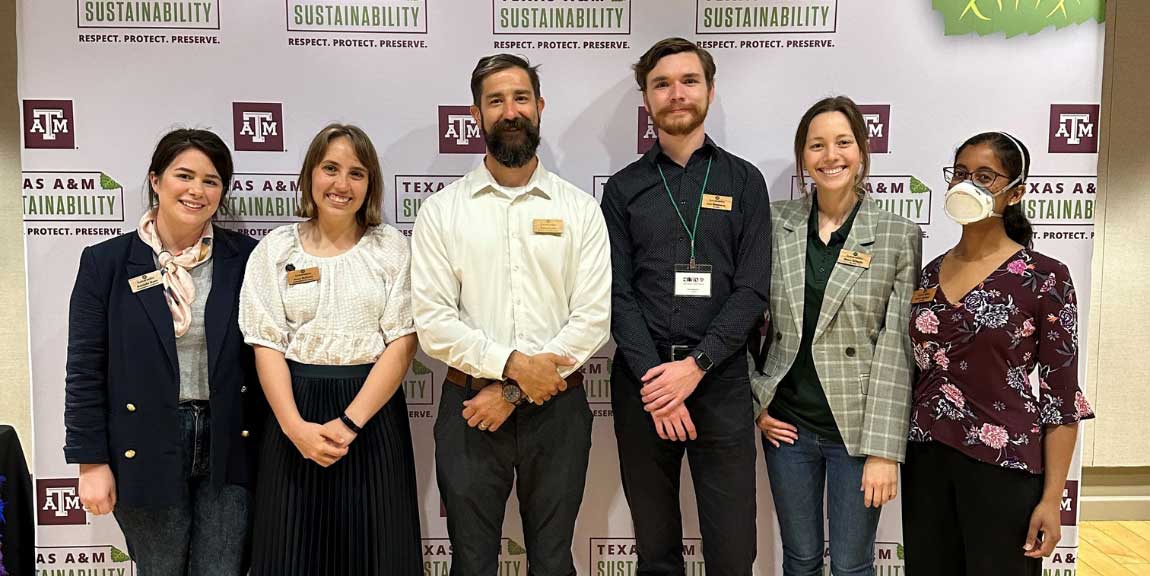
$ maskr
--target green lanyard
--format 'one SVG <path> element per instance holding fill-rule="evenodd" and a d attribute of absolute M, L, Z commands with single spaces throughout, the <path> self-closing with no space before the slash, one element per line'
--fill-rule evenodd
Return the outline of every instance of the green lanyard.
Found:
<path fill-rule="evenodd" d="M 690 267 L 695 269 L 695 242 L 699 216 L 701 212 L 702 203 L 709 179 L 709 175 L 713 158 L 713 155 L 708 161 L 707 167 L 694 220 L 693 227 L 688 228 L 684 218 L 676 203 L 663 172 L 661 165 L 656 164 L 661 177 L 666 191 L 671 202 L 691 242 L 690 247 Z"/>

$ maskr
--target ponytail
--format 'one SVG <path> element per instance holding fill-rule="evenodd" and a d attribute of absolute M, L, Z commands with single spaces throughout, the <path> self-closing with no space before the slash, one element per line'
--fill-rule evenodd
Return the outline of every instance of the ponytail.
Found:
<path fill-rule="evenodd" d="M 1015 242 L 1027 248 L 1033 248 L 1033 229 L 1031 223 L 1025 215 L 1020 202 L 1006 207 L 1003 212 L 1003 221 L 1006 233 L 1009 238 Z"/>

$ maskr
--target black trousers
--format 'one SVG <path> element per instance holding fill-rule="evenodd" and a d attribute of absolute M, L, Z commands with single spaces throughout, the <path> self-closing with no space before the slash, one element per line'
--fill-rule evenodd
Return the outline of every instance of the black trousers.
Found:
<path fill-rule="evenodd" d="M 1039 576 L 1043 561 L 1025 557 L 1023 549 L 1032 511 L 1042 498 L 1043 477 L 1025 471 L 1008 469 L 975 460 L 948 446 L 935 442 L 909 442 L 906 461 L 902 468 L 902 496 L 906 576 Z"/>
<path fill-rule="evenodd" d="M 464 401 L 475 394 L 445 380 L 435 426 L 437 482 L 447 515 L 447 525 L 453 553 L 451 576 L 493 576 L 497 574 L 506 503 L 515 479 L 522 520 L 530 576 L 575 576 L 571 549 L 575 523 L 583 497 L 590 450 L 593 417 L 583 387 L 571 388 L 540 406 L 528 404 L 518 406 L 496 433 L 469 427 L 462 415 Z"/>
<path fill-rule="evenodd" d="M 685 573 L 680 497 L 680 479 L 683 454 L 687 454 L 697 502 L 705 568 L 708 576 L 750 576 L 756 550 L 755 459 L 755 430 L 751 394 L 745 366 L 716 366 L 715 374 L 706 376 L 686 404 L 698 434 L 697 440 L 683 442 L 663 440 L 657 435 L 651 415 L 644 410 L 640 393 L 641 383 L 617 352 L 612 373 L 612 403 L 623 487 L 631 511 L 638 553 L 638 576 L 657 575 L 681 576 Z"/>

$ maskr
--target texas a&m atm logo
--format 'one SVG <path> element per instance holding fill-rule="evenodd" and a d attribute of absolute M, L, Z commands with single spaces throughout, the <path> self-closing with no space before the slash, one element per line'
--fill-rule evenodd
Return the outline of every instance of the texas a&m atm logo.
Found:
<path fill-rule="evenodd" d="M 284 151 L 283 122 L 282 103 L 273 103 L 233 102 L 233 133 L 236 151 Z"/>
<path fill-rule="evenodd" d="M 42 526 L 55 525 L 82 525 L 87 523 L 87 515 L 80 502 L 77 478 L 66 478 L 64 479 L 40 479 L 36 480 L 37 498 L 37 516 L 38 524 Z"/>
<path fill-rule="evenodd" d="M 475 121 L 470 112 L 470 106 L 438 106 L 439 123 L 439 153 L 444 154 L 481 154 L 485 152 L 486 147 L 481 128 Z"/>
<path fill-rule="evenodd" d="M 69 100 L 23 100 L 24 147 L 28 149 L 71 149 L 75 147 L 73 102 Z"/>
<path fill-rule="evenodd" d="M 1098 153 L 1098 130 L 1100 106 L 1096 104 L 1074 105 L 1063 105 L 1053 104 L 1050 109 L 1050 124 L 1048 152 L 1053 153 Z"/>
<path fill-rule="evenodd" d="M 866 126 L 869 152 L 873 154 L 884 154 L 889 153 L 890 119 L 891 105 L 857 105 L 862 115 Z"/>

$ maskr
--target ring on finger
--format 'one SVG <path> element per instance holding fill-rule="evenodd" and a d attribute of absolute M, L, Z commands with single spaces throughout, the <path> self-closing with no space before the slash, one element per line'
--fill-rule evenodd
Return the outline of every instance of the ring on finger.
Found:
<path fill-rule="evenodd" d="M 482 422 L 478 424 L 478 428 L 482 431 L 486 431 L 488 428 L 488 424 L 483 422 Z"/>

